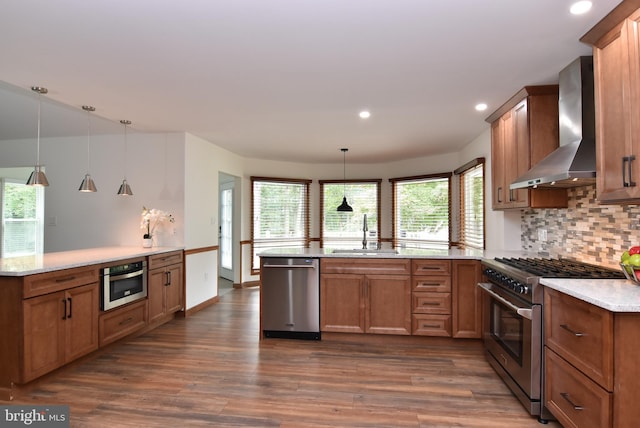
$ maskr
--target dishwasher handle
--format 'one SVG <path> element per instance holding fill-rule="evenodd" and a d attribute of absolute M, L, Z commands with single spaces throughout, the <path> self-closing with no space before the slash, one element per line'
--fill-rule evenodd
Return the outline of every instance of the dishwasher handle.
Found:
<path fill-rule="evenodd" d="M 288 268 L 286 269 L 293 268 L 314 269 L 317 268 L 313 265 L 279 265 L 267 264 L 263 264 L 262 267 L 265 268 Z"/>

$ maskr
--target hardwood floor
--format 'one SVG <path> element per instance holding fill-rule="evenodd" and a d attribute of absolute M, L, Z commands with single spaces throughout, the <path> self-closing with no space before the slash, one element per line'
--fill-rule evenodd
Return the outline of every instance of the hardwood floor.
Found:
<path fill-rule="evenodd" d="M 70 404 L 71 427 L 147 427 L 196 426 L 303 427 L 539 427 L 537 420 L 529 416 L 485 361 L 480 342 L 408 337 L 360 337 L 334 335 L 319 342 L 276 339 L 258 340 L 258 288 L 235 289 L 223 295 L 218 303 L 186 319 L 177 319 L 144 335 L 115 345 L 78 363 L 57 371 L 23 388 L 13 403 Z M 559 427 L 554 422 L 547 427 Z"/>

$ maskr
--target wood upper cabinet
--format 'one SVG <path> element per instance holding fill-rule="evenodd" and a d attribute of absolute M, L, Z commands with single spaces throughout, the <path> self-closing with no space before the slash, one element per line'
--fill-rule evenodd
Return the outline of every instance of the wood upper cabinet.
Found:
<path fill-rule="evenodd" d="M 485 120 L 491 124 L 492 134 L 492 206 L 494 210 L 533 208 L 567 207 L 567 189 L 510 189 L 510 184 L 517 178 L 557 148 L 559 143 L 558 106 L 558 85 L 548 85 L 546 86 L 526 86 Z"/>
<path fill-rule="evenodd" d="M 97 282 L 92 284 L 77 287 L 24 300 L 22 304 L 24 320 L 24 358 L 21 382 L 28 382 L 98 348 L 99 287 Z"/>
<path fill-rule="evenodd" d="M 627 1 L 622 3 L 580 40 L 593 45 L 596 124 L 596 186 L 599 203 L 637 203 L 640 199 L 640 66 L 640 34 L 638 26 L 640 19 L 640 10 L 635 10 L 640 3 Z"/>
<path fill-rule="evenodd" d="M 452 337 L 457 338 L 482 338 L 482 306 L 481 295 L 477 285 L 482 280 L 482 273 L 481 262 L 477 260 L 453 260 L 452 265 L 452 293 L 453 297 L 452 308 Z"/>
<path fill-rule="evenodd" d="M 410 261 L 399 259 L 379 259 L 321 258 L 320 311 L 321 331 L 332 332 L 387 334 L 407 335 L 411 334 L 411 288 Z"/>
<path fill-rule="evenodd" d="M 159 320 L 182 309 L 183 305 L 183 278 L 184 272 L 183 255 L 182 251 L 168 253 L 150 256 L 148 265 L 149 269 L 147 278 L 148 282 L 148 311 L 149 323 Z"/>

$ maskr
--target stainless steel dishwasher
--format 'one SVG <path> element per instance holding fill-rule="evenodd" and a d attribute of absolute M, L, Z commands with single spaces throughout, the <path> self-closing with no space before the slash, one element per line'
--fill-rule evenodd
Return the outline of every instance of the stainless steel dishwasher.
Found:
<path fill-rule="evenodd" d="M 291 258 L 261 257 L 261 309 L 263 337 L 268 338 L 286 338 L 320 340 L 319 264 L 319 258 Z"/>

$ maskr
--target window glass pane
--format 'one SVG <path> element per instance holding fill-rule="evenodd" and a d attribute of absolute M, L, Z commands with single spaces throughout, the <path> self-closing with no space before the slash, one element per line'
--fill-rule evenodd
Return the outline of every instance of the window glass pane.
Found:
<path fill-rule="evenodd" d="M 484 248 L 484 180 L 483 176 L 484 164 L 480 164 L 464 172 L 461 176 L 461 223 L 460 228 L 461 232 L 460 241 L 463 246 L 482 249 Z"/>
<path fill-rule="evenodd" d="M 368 248 L 375 248 L 378 243 L 378 223 L 379 219 L 378 208 L 379 182 L 373 183 L 322 183 L 323 205 L 322 222 L 322 247 L 327 248 L 346 248 L 351 249 L 362 248 L 365 235 L 365 227 L 364 214 L 367 216 L 366 224 L 367 228 L 366 237 Z M 337 208 L 342 202 L 344 196 L 346 196 L 348 204 L 353 208 L 353 212 L 338 212 Z"/>
<path fill-rule="evenodd" d="M 256 254 L 265 250 L 279 247 L 298 248 L 308 247 L 308 210 L 307 203 L 308 183 L 304 182 L 269 181 L 259 181 L 255 180 L 252 187 L 253 196 L 253 269 L 259 269 L 259 258 Z"/>
<path fill-rule="evenodd" d="M 449 210 L 449 178 L 431 178 L 409 181 L 394 181 L 395 191 L 395 217 L 394 231 L 396 244 L 402 248 L 449 248 L 449 240 L 450 219 Z"/>
<path fill-rule="evenodd" d="M 44 195 L 44 189 L 19 183 L 2 180 L 2 245 L 1 258 L 39 254 L 43 252 L 43 243 L 44 227 L 43 223 L 44 207 L 43 201 Z"/>

